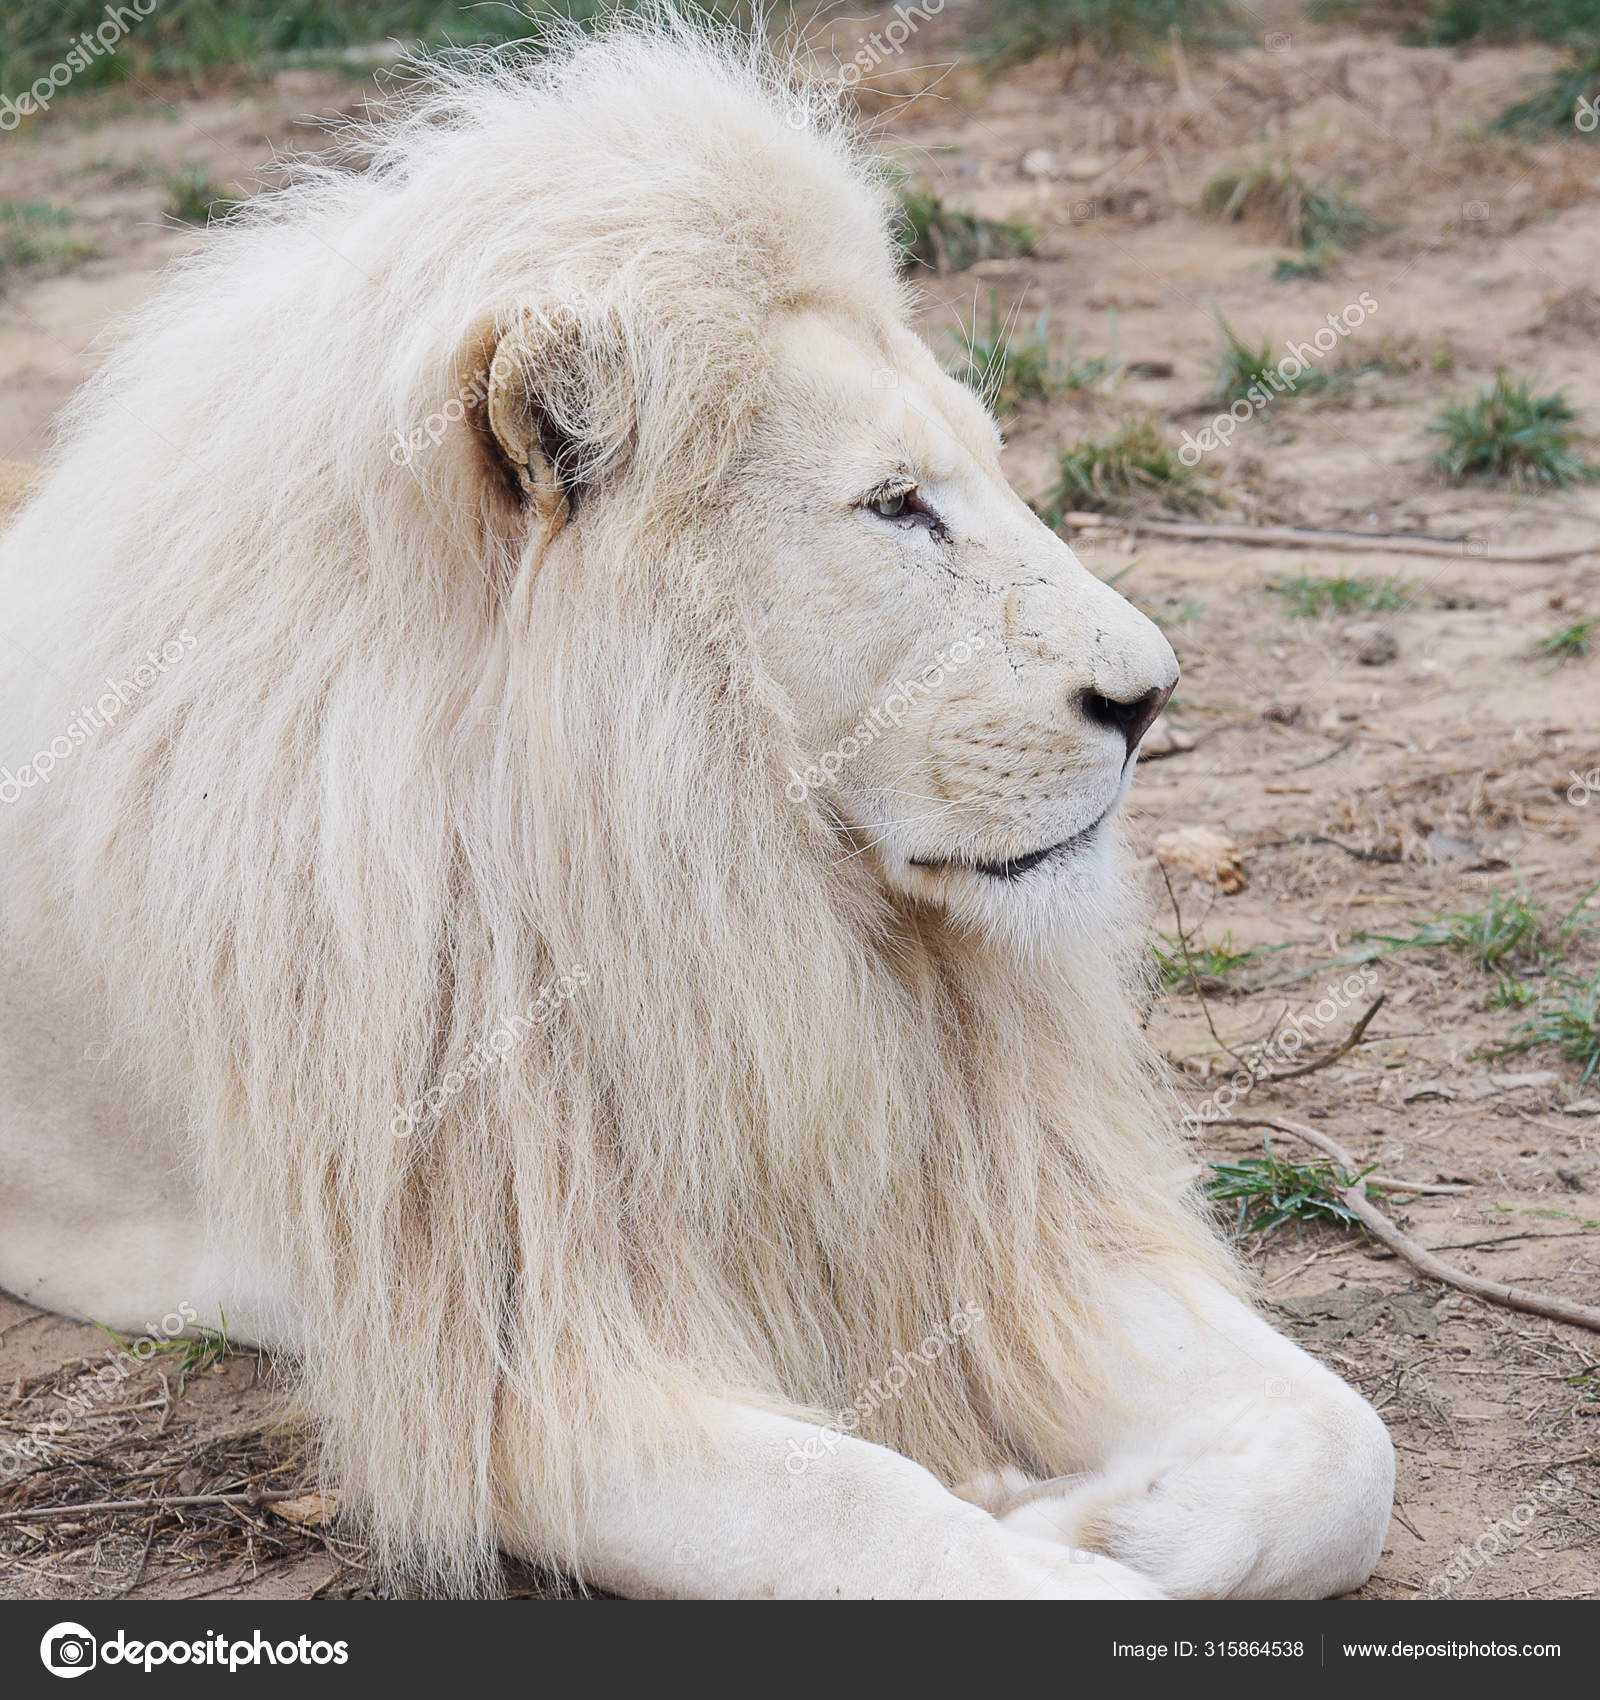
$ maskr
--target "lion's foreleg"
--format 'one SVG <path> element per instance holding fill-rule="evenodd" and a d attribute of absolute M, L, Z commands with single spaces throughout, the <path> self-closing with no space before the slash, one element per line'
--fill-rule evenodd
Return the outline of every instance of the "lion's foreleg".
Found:
<path fill-rule="evenodd" d="M 1004 1526 L 986 1511 L 957 1499 L 922 1467 L 892 1451 L 818 1427 L 724 1401 L 707 1401 L 697 1443 L 632 1451 L 624 1448 L 584 1484 L 581 1525 L 574 1550 L 554 1551 L 510 1495 L 503 1518 L 502 1545 L 525 1556 L 577 1570 L 588 1582 L 634 1596 L 686 1598 L 1158 1598 L 1157 1591 L 1121 1565 Z M 515 1441 L 502 1450 L 501 1479 L 516 1482 Z"/>
<path fill-rule="evenodd" d="M 1394 1481 L 1393 1449 L 1383 1423 L 1363 1398 L 1225 1290 L 1206 1279 L 1129 1274 L 1106 1322 L 1115 1360 L 1107 1404 L 1083 1419 L 1090 1468 L 1082 1476 L 1034 1485 L 998 1478 L 963 1490 L 998 1513 L 1007 1526 L 1114 1556 L 1178 1597 L 1325 1597 L 1358 1587 L 1376 1565 L 1389 1523 Z"/>

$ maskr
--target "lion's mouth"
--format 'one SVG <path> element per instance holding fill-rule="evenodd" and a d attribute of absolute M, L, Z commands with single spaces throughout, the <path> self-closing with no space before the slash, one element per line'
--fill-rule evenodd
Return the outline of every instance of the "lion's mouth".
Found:
<path fill-rule="evenodd" d="M 910 866 L 933 871 L 949 870 L 974 873 L 998 881 L 1013 881 L 1046 862 L 1064 857 L 1087 845 L 1098 832 L 1107 815 L 1103 814 L 1088 826 L 1069 838 L 1021 856 L 998 861 L 967 859 L 910 858 Z"/>

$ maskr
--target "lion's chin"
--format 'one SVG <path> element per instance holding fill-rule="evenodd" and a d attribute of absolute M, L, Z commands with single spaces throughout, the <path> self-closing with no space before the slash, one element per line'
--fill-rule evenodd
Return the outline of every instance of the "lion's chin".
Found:
<path fill-rule="evenodd" d="M 1062 863 L 1091 849 L 1109 813 L 1109 809 L 1087 827 L 1067 838 L 1047 846 L 1008 859 L 994 860 L 916 856 L 908 859 L 908 867 L 938 874 L 970 875 L 983 879 L 1005 882 L 1015 881 L 1048 863 Z"/>
<path fill-rule="evenodd" d="M 1031 853 L 994 863 L 960 860 L 908 859 L 889 871 L 890 880 L 915 902 L 942 910 L 950 924 L 1024 958 L 1046 954 L 1099 926 L 1120 884 L 1116 838 L 1106 815 L 1070 838 Z"/>

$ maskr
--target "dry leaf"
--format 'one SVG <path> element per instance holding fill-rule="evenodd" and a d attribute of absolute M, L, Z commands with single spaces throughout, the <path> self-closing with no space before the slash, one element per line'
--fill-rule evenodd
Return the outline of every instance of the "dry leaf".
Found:
<path fill-rule="evenodd" d="M 1247 883 L 1238 846 L 1230 839 L 1204 827 L 1187 827 L 1175 832 L 1160 835 L 1155 841 L 1154 850 L 1158 860 L 1165 868 L 1192 873 L 1228 895 L 1242 890 Z"/>
<path fill-rule="evenodd" d="M 302 1527 L 321 1528 L 330 1523 L 339 1510 L 339 1495 L 313 1492 L 299 1497 L 274 1502 L 270 1507 L 272 1514 Z"/>

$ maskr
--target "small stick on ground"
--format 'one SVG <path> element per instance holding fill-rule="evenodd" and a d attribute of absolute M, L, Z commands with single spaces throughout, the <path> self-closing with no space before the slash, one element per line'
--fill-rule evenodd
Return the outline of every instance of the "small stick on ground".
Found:
<path fill-rule="evenodd" d="M 1419 1195 L 1456 1196 L 1472 1190 L 1471 1185 L 1450 1183 L 1421 1183 L 1376 1173 L 1365 1176 L 1365 1183 L 1388 1191 L 1402 1191 Z M 1545 1235 L 1528 1237 L 1560 1237 Z"/>
<path fill-rule="evenodd" d="M 1413 554 L 1530 565 L 1563 562 L 1594 551 L 1596 544 L 1518 551 L 1473 548 L 1471 539 L 1445 539 L 1418 534 L 1378 535 L 1272 526 L 1117 518 L 1087 513 L 1065 514 L 1065 523 L 1075 530 L 1106 529 L 1282 548 L 1313 547 L 1335 551 Z"/>
<path fill-rule="evenodd" d="M 1347 1038 L 1334 1050 L 1326 1055 L 1292 1069 L 1263 1074 L 1256 1077 L 1257 1083 L 1286 1081 L 1307 1075 L 1329 1066 L 1360 1044 L 1371 1021 L 1385 1000 L 1387 992 L 1380 992 L 1356 1022 Z"/>
<path fill-rule="evenodd" d="M 1366 1197 L 1365 1179 L 1340 1191 L 1341 1199 L 1373 1236 L 1426 1277 L 1454 1287 L 1484 1301 L 1600 1332 L 1600 1309 L 1477 1276 L 1448 1265 L 1401 1231 Z M 1282 1119 L 1246 1116 L 1218 1116 L 1207 1125 L 1230 1125 L 1267 1128 L 1299 1138 L 1333 1158 L 1349 1174 L 1361 1167 L 1340 1145 L 1318 1130 Z"/>
<path fill-rule="evenodd" d="M 206 1506 L 239 1506 L 252 1509 L 270 1505 L 277 1501 L 303 1497 L 305 1490 L 301 1489 L 264 1492 L 256 1490 L 240 1493 L 210 1494 L 57 1504 L 0 1513 L 0 1523 L 18 1521 L 70 1517 L 86 1514 L 134 1511 L 163 1511 L 174 1508 Z"/>
<path fill-rule="evenodd" d="M 1222 1040 L 1213 1022 L 1208 1004 L 1190 954 L 1180 906 L 1173 885 L 1164 865 L 1157 857 L 1156 864 L 1165 885 L 1174 913 L 1178 941 L 1193 988 L 1199 1001 L 1206 1024 L 1213 1039 L 1221 1050 L 1235 1061 L 1249 1074 L 1252 1067 L 1240 1054 Z"/>

